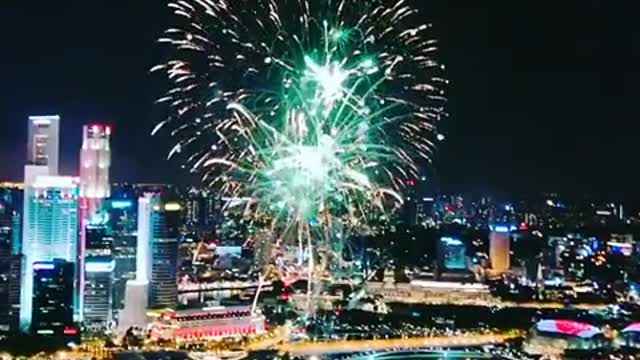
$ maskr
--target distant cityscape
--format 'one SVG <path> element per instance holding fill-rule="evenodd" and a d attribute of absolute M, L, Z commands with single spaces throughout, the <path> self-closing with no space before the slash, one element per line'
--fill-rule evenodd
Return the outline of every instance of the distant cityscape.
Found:
<path fill-rule="evenodd" d="M 59 116 L 33 116 L 28 118 L 27 162 L 22 183 L 0 182 L 0 329 L 8 346 L 17 338 L 34 339 L 34 349 L 62 349 L 71 345 L 77 356 L 110 357 L 119 349 L 152 348 L 198 349 L 215 348 L 233 352 L 233 348 L 261 350 L 285 349 L 293 355 L 315 354 L 311 341 L 337 339 L 367 342 L 368 346 L 403 347 L 392 340 L 425 336 L 442 348 L 455 338 L 470 347 L 500 342 L 499 353 L 519 352 L 519 356 L 640 346 L 640 316 L 639 217 L 617 202 L 570 201 L 552 193 L 517 201 L 496 200 L 492 197 L 429 193 L 423 179 L 409 180 L 403 206 L 394 216 L 374 219 L 366 231 L 352 235 L 342 248 L 330 250 L 340 256 L 326 266 L 322 278 L 330 283 L 327 292 L 308 294 L 308 274 L 295 263 L 302 257 L 297 247 L 272 241 L 267 226 L 244 211 L 250 199 L 224 197 L 205 188 L 152 184 L 113 183 L 110 178 L 112 128 L 100 123 L 84 125 L 78 177 L 58 174 L 59 132 L 63 122 Z M 305 318 L 310 295 L 318 308 L 312 318 Z M 300 346 L 282 345 L 284 337 L 298 339 Z M 522 347 L 508 342 L 526 333 Z"/>

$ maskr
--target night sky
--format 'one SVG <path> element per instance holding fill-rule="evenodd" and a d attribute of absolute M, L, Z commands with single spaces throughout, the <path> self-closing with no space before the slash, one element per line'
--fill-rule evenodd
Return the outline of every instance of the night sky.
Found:
<path fill-rule="evenodd" d="M 633 1 L 498 1 L 416 0 L 426 18 L 434 24 L 434 36 L 440 40 L 441 61 L 446 64 L 450 81 L 448 110 L 451 115 L 442 128 L 448 139 L 441 145 L 435 164 L 433 180 L 445 190 L 466 191 L 585 192 L 633 197 L 640 196 L 637 139 L 640 133 L 640 98 L 638 89 L 640 60 L 640 30 Z M 26 120 L 29 114 L 59 113 L 62 117 L 62 172 L 76 175 L 82 124 L 97 121 L 114 125 L 112 175 L 117 180 L 156 182 L 185 182 L 186 175 L 179 172 L 177 164 L 163 160 L 169 147 L 165 137 L 151 138 L 148 134 L 159 116 L 152 99 L 161 94 L 162 84 L 147 72 L 161 58 L 162 50 L 154 41 L 171 22 L 163 0 L 104 0 L 78 1 L 5 0 L 0 11 L 1 55 L 0 126 L 0 179 L 21 180 L 25 152 Z"/>

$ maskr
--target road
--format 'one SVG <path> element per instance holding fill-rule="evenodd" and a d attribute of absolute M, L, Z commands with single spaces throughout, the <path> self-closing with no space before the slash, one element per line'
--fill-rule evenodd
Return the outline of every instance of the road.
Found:
<path fill-rule="evenodd" d="M 296 355 L 306 356 L 339 353 L 374 351 L 379 351 L 395 349 L 436 348 L 445 348 L 470 347 L 502 343 L 508 340 L 521 336 L 518 334 L 494 333 L 496 334 L 446 336 L 397 339 L 357 340 L 350 340 L 323 342 L 313 342 L 285 343 L 278 346 L 278 350 Z"/>

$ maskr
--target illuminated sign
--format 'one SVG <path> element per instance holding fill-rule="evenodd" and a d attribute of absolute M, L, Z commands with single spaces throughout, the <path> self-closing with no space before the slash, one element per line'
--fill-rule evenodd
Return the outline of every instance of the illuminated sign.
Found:
<path fill-rule="evenodd" d="M 490 227 L 492 231 L 502 233 L 506 233 L 510 232 L 510 228 L 508 226 L 502 225 L 495 225 Z"/>
<path fill-rule="evenodd" d="M 132 201 L 128 201 L 116 200 L 114 201 L 112 201 L 111 204 L 112 209 L 123 209 L 132 207 L 133 205 Z"/>
<path fill-rule="evenodd" d="M 448 245 L 456 246 L 457 245 L 462 245 L 463 243 L 459 239 L 455 239 L 450 237 L 443 237 L 440 240 Z"/>
<path fill-rule="evenodd" d="M 54 270 L 55 268 L 55 264 L 50 262 L 37 262 L 33 264 L 33 270 Z"/>
<path fill-rule="evenodd" d="M 167 211 L 180 211 L 182 208 L 180 204 L 176 203 L 167 203 L 166 205 L 165 203 L 164 210 Z"/>
<path fill-rule="evenodd" d="M 42 330 L 37 330 L 37 334 L 42 335 L 53 335 L 54 333 L 54 331 L 49 329 L 40 329 Z"/>
<path fill-rule="evenodd" d="M 115 260 L 111 260 L 113 261 L 105 262 L 87 262 L 85 265 L 85 269 L 87 273 L 95 273 L 112 272 L 115 268 Z"/>
<path fill-rule="evenodd" d="M 66 335 L 77 335 L 79 331 L 78 330 L 78 329 L 71 327 L 67 327 L 63 330 L 63 334 Z"/>

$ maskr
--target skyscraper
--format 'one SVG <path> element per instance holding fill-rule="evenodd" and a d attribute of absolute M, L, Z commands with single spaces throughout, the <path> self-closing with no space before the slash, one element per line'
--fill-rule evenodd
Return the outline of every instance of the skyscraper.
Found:
<path fill-rule="evenodd" d="M 8 332 L 10 329 L 10 323 L 9 314 L 11 307 L 9 300 L 10 277 L 12 250 L 12 226 L 11 217 L 6 214 L 8 210 L 0 200 L 0 332 Z"/>
<path fill-rule="evenodd" d="M 73 302 L 74 292 L 73 287 L 75 274 L 74 263 L 59 259 L 52 261 L 35 262 L 31 265 L 33 276 L 33 303 L 31 331 L 35 334 L 46 336 L 63 336 L 72 331 L 76 331 L 74 327 L 73 318 Z"/>
<path fill-rule="evenodd" d="M 115 266 L 115 262 L 112 257 L 95 257 L 87 258 L 85 264 L 85 270 L 86 278 L 84 297 L 84 315 L 83 319 L 85 323 L 105 329 L 112 320 L 112 305 L 113 277 Z"/>
<path fill-rule="evenodd" d="M 106 327 L 112 320 L 112 296 L 115 262 L 113 258 L 113 244 L 114 240 L 105 222 L 95 221 L 85 226 L 86 252 L 85 267 L 84 271 L 85 275 L 85 282 L 83 308 L 83 321 L 89 324 L 102 329 Z"/>
<path fill-rule="evenodd" d="M 113 306 L 115 310 L 121 310 L 124 306 L 124 301 L 126 284 L 128 280 L 134 280 L 136 276 L 137 216 L 137 203 L 130 197 L 124 197 L 120 195 L 118 197 L 109 199 L 104 206 L 108 214 L 108 225 L 112 233 L 113 241 L 113 256 L 115 261 L 115 265 L 113 289 Z"/>
<path fill-rule="evenodd" d="M 49 115 L 45 116 L 30 116 L 28 130 L 27 165 L 38 166 L 43 166 L 47 168 L 46 174 L 51 175 L 57 175 L 59 167 L 59 129 L 60 117 L 56 115 Z M 25 184 L 29 183 L 31 179 L 25 179 Z"/>
<path fill-rule="evenodd" d="M 71 177 L 49 176 L 38 176 L 34 182 L 25 188 L 25 210 L 23 218 L 23 249 L 24 258 L 21 294 L 20 322 L 25 331 L 31 324 L 33 292 L 33 264 L 37 262 L 50 261 L 59 259 L 75 263 L 77 258 L 78 224 L 78 193 L 77 180 Z"/>
<path fill-rule="evenodd" d="M 136 273 L 136 281 L 148 283 L 151 278 L 151 270 L 152 258 L 151 245 L 153 237 L 153 227 L 152 222 L 154 211 L 160 210 L 160 200 L 158 196 L 154 194 L 146 194 L 138 199 L 137 235 Z"/>
<path fill-rule="evenodd" d="M 152 254 L 151 277 L 149 285 L 149 302 L 151 307 L 175 308 L 177 303 L 177 270 L 179 229 L 182 217 L 180 204 L 175 203 L 167 203 L 163 206 L 157 206 L 153 208 L 152 219 L 152 239 L 151 250 Z"/>
<path fill-rule="evenodd" d="M 144 326 L 146 322 L 145 312 L 149 304 L 149 281 L 152 276 L 152 259 L 151 244 L 153 231 L 152 222 L 154 210 L 156 211 L 160 209 L 160 200 L 158 195 L 151 193 L 146 193 L 138 199 L 136 253 L 136 271 L 135 280 L 127 280 L 124 298 L 124 307 L 118 317 L 118 327 L 121 332 L 125 332 L 131 327 L 135 326 L 140 327 Z"/>
<path fill-rule="evenodd" d="M 83 140 L 80 155 L 79 183 L 80 209 L 80 239 L 78 256 L 79 270 L 79 297 L 80 301 L 79 308 L 80 314 L 84 314 L 84 297 L 85 283 L 84 260 L 86 256 L 87 239 L 85 229 L 88 225 L 92 217 L 98 213 L 104 199 L 110 196 L 110 188 L 109 171 L 111 163 L 110 144 L 111 127 L 100 124 L 93 124 L 83 126 Z"/>
<path fill-rule="evenodd" d="M 110 196 L 110 182 L 109 171 L 111 163 L 111 154 L 110 145 L 111 127 L 100 124 L 93 124 L 83 126 L 83 141 L 80 156 L 80 197 L 84 199 L 93 200 L 97 202 Z M 96 208 L 90 210 L 90 215 L 96 212 Z"/>
<path fill-rule="evenodd" d="M 505 226 L 494 226 L 493 230 L 490 234 L 490 260 L 492 271 L 494 275 L 500 275 L 510 270 L 510 237 L 509 228 Z"/>

